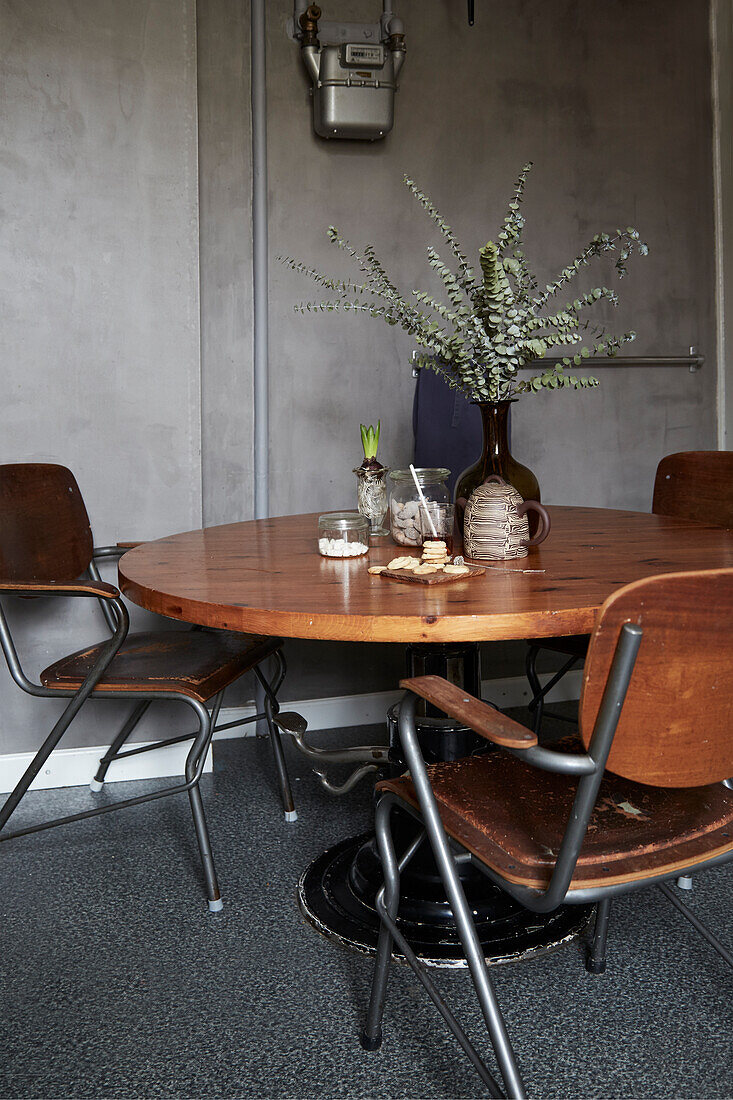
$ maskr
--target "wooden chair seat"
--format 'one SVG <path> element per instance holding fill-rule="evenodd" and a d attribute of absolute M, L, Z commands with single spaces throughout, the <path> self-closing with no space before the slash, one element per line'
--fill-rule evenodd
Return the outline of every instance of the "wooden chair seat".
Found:
<path fill-rule="evenodd" d="M 577 783 L 567 777 L 535 769 L 508 753 L 500 751 L 427 768 L 445 830 L 492 869 L 513 883 L 534 888 L 547 888 L 570 814 Z M 664 789 L 639 784 L 605 772 L 569 891 L 637 880 L 668 872 L 681 872 L 709 856 L 733 850 L 733 792 L 720 783 L 696 788 Z M 417 797 L 411 780 L 406 777 L 378 783 L 378 791 L 390 790 L 418 809 Z"/>
<path fill-rule="evenodd" d="M 183 693 L 204 703 L 282 646 L 281 638 L 203 631 L 162 631 L 129 634 L 106 671 L 96 690 L 111 692 L 136 692 L 175 691 Z M 55 662 L 41 673 L 41 681 L 45 687 L 66 691 L 78 689 L 91 668 L 105 641 L 71 654 Z"/>

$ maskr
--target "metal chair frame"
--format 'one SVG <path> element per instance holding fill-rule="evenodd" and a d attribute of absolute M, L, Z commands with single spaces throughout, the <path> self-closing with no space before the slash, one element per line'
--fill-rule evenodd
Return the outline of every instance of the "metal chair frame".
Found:
<path fill-rule="evenodd" d="M 12 595 L 31 596 L 45 595 L 96 598 L 112 633 L 80 687 L 67 690 L 46 687 L 29 679 L 23 670 L 3 608 L 0 603 L 0 643 L 12 678 L 21 689 L 32 696 L 46 698 L 68 698 L 69 702 L 24 773 L 0 809 L 0 842 L 181 793 L 188 793 L 204 874 L 209 911 L 217 912 L 223 907 L 199 785 L 208 751 L 214 732 L 262 720 L 267 722 L 286 819 L 293 822 L 297 817 L 295 810 L 279 731 L 274 722 L 279 710 L 277 694 L 286 673 L 285 660 L 280 649 L 273 654 L 277 665 L 272 681 L 266 678 L 259 666 L 254 666 L 254 672 L 264 691 L 264 712 L 216 726 L 224 690 L 210 699 L 211 713 L 204 703 L 180 691 L 111 691 L 96 687 L 129 633 L 129 614 L 120 596 L 104 588 L 94 559 L 117 558 L 125 551 L 118 547 L 95 548 L 87 572 L 92 583 L 34 585 L 25 588 L 13 585 Z M 135 701 L 136 705 L 100 762 L 95 776 L 90 785 L 93 792 L 101 791 L 108 768 L 113 761 L 191 740 L 192 744 L 186 759 L 184 781 L 144 794 L 8 832 L 1 833 L 30 786 L 88 698 Z M 198 730 L 129 749 L 123 747 L 151 703 L 159 699 L 183 702 L 192 708 L 198 720 Z"/>
<path fill-rule="evenodd" d="M 532 696 L 527 705 L 530 714 L 534 714 L 533 730 L 537 735 L 540 731 L 545 716 L 573 724 L 575 720 L 559 712 L 547 710 L 545 706 L 545 698 L 548 694 L 563 678 L 570 671 L 584 660 L 582 656 L 573 655 L 556 671 L 546 683 L 542 684 L 537 673 L 536 664 L 537 658 L 542 648 L 542 644 L 534 644 L 529 646 L 525 662 L 525 669 Z"/>
<path fill-rule="evenodd" d="M 452 909 L 478 999 L 508 1096 L 524 1098 L 525 1090 L 456 866 L 468 860 L 529 910 L 544 914 L 563 904 L 599 903 L 589 961 L 598 973 L 605 965 L 605 946 L 611 897 L 655 884 L 732 968 L 733 956 L 666 885 L 679 871 L 651 876 L 641 880 L 604 887 L 569 890 L 571 881 L 597 795 L 642 638 L 641 627 L 628 623 L 622 627 L 587 752 L 569 755 L 538 746 L 522 749 L 506 749 L 525 762 L 541 769 L 580 778 L 562 844 L 547 889 L 541 890 L 514 884 L 495 872 L 455 840 L 446 836 L 418 742 L 414 718 L 419 697 L 408 691 L 400 708 L 399 733 L 420 808 L 419 812 L 392 792 L 381 794 L 376 807 L 376 835 L 386 881 L 375 899 L 381 923 L 370 1001 L 361 1043 L 368 1050 L 376 1050 L 382 1043 L 381 1027 L 393 941 L 397 944 L 493 1097 L 505 1095 L 440 995 L 426 969 L 407 944 L 396 923 L 401 873 L 427 836 Z M 391 813 L 395 806 L 413 815 L 424 827 L 398 862 L 390 825 Z M 732 860 L 733 853 L 726 853 L 695 863 L 696 872 Z"/>

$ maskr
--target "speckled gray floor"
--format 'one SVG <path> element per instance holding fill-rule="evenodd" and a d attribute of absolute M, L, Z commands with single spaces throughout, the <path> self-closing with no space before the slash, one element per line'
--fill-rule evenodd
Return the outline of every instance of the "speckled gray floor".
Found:
<path fill-rule="evenodd" d="M 337 801 L 316 788 L 305 763 L 288 751 L 300 815 L 296 825 L 284 824 L 273 793 L 268 744 L 251 740 L 219 744 L 215 772 L 202 783 L 226 906 L 218 916 L 206 913 L 187 799 L 167 800 L 9 843 L 0 847 L 2 1016 L 0 1022 L 0 1095 L 4 1097 L 452 1097 L 483 1096 L 480 1084 L 407 967 L 393 968 L 382 1051 L 366 1054 L 356 1041 L 370 982 L 371 962 L 321 939 L 300 917 L 293 897 L 301 870 L 324 848 L 369 825 L 370 784 Z M 733 1097 L 733 974 L 655 890 L 619 901 L 612 915 L 609 971 L 596 979 L 584 971 L 580 946 L 492 972 L 531 1097 Z M 733 871 L 724 868 L 698 876 L 690 903 L 730 943 Z M 442 971 L 437 979 L 482 1050 L 486 1049 L 467 974 Z M 79 789 L 34 793 L 21 808 L 24 820 L 87 806 L 89 794 Z M 139 784 L 114 784 L 111 797 L 138 790 Z"/>

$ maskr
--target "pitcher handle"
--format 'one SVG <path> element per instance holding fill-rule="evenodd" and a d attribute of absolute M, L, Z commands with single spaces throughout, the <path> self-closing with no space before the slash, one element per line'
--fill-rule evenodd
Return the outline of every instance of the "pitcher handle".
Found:
<path fill-rule="evenodd" d="M 521 516 L 526 514 L 529 510 L 533 510 L 537 512 L 540 518 L 540 528 L 537 534 L 533 538 L 526 541 L 525 545 L 529 547 L 537 545 L 544 541 L 550 532 L 551 526 L 551 522 L 550 517 L 546 509 L 537 501 L 530 500 L 522 503 L 517 509 L 517 513 Z"/>

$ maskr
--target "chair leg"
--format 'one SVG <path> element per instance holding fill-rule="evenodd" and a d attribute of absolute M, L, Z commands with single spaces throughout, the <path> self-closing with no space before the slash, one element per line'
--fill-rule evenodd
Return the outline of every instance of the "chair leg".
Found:
<path fill-rule="evenodd" d="M 360 1037 L 362 1047 L 370 1052 L 380 1048 L 382 1040 L 381 1025 L 393 942 L 397 944 L 443 1019 L 493 1097 L 503 1097 L 501 1090 L 436 987 L 426 968 L 416 956 L 395 923 L 399 904 L 400 873 L 408 864 L 425 839 L 425 830 L 420 830 L 397 863 L 390 825 L 390 813 L 393 803 L 389 796 L 378 801 L 376 812 L 376 825 L 377 841 L 384 874 L 384 885 L 377 895 L 375 904 L 381 920 L 381 926 L 366 1025 Z"/>
<path fill-rule="evenodd" d="M 593 939 L 586 958 L 586 968 L 588 972 L 597 975 L 606 972 L 606 949 L 611 899 L 605 898 L 598 902 L 597 906 Z"/>
<path fill-rule="evenodd" d="M 297 812 L 295 808 L 280 731 L 274 723 L 273 716 L 278 713 L 279 709 L 276 693 L 284 677 L 284 660 L 279 650 L 275 655 L 278 662 L 278 670 L 273 682 L 268 681 L 259 668 L 255 668 L 255 673 L 265 692 L 264 702 L 265 712 L 278 782 L 286 822 L 291 823 L 297 821 Z"/>
<path fill-rule="evenodd" d="M 95 776 L 90 782 L 90 789 L 96 793 L 102 790 L 108 768 L 125 742 L 130 736 L 150 705 L 151 699 L 137 704 L 129 717 L 109 747 L 106 753 L 100 760 Z"/>
<path fill-rule="evenodd" d="M 193 784 L 188 792 L 192 815 L 203 867 L 209 909 L 212 913 L 220 911 L 223 907 L 203 804 L 199 788 L 199 782 L 206 754 L 209 748 L 213 732 L 213 724 L 209 713 L 204 706 L 192 704 L 199 717 L 200 731 L 189 752 L 186 763 L 186 781 Z"/>
<path fill-rule="evenodd" d="M 39 773 L 51 753 L 56 747 L 71 723 L 79 708 L 78 693 L 69 702 L 46 739 L 38 750 L 14 788 L 0 808 L 0 830 L 2 830 L 17 807 L 33 781 Z"/>
<path fill-rule="evenodd" d="M 485 1023 L 501 1072 L 508 1096 L 523 1099 L 526 1095 L 520 1073 L 489 973 L 474 922 L 442 823 L 419 746 L 415 724 L 416 697 L 407 695 L 400 708 L 399 733 L 419 802 L 421 815 L 431 846 L 439 874 L 444 886 Z"/>
<path fill-rule="evenodd" d="M 507 1091 L 507 1096 L 521 1100 L 526 1096 L 521 1076 L 496 996 L 470 910 L 443 834 L 440 838 L 441 843 L 436 845 L 437 836 L 426 819 L 426 825 L 436 858 L 441 868 L 441 876 L 447 892 L 475 990 Z"/>
<path fill-rule="evenodd" d="M 372 985 L 366 1023 L 360 1037 L 361 1046 L 368 1051 L 378 1050 L 382 1043 L 382 1021 L 393 942 L 393 937 L 387 923 L 381 921 Z M 390 803 L 383 799 L 376 806 L 376 829 L 378 846 L 384 878 L 384 907 L 392 922 L 396 920 L 399 901 L 400 875 L 389 825 Z"/>
<path fill-rule="evenodd" d="M 725 948 L 721 942 L 695 915 L 670 888 L 667 883 L 657 883 L 658 888 L 673 905 L 693 926 L 724 960 L 733 969 L 733 954 Z"/>
<path fill-rule="evenodd" d="M 209 834 L 199 787 L 195 785 L 188 792 L 205 878 L 209 912 L 216 912 L 221 911 L 223 905 L 214 863 Z"/>
<path fill-rule="evenodd" d="M 533 697 L 529 704 L 530 712 L 535 711 L 533 727 L 534 734 L 538 734 L 541 728 L 544 708 L 544 697 L 541 683 L 537 675 L 536 662 L 539 651 L 539 646 L 530 646 L 527 652 L 525 665 L 527 677 Z"/>
<path fill-rule="evenodd" d="M 525 665 L 526 673 L 533 696 L 528 705 L 528 709 L 535 712 L 533 727 L 534 734 L 539 735 L 544 715 L 573 724 L 577 721 L 559 713 L 546 710 L 545 705 L 545 700 L 548 695 L 567 673 L 577 665 L 580 658 L 574 655 L 569 657 L 559 670 L 555 672 L 547 682 L 543 685 L 539 679 L 536 669 L 536 660 L 541 646 L 530 646 L 527 655 Z"/>
<path fill-rule="evenodd" d="M 385 874 L 385 886 L 377 893 L 376 906 L 384 930 L 397 945 L 451 1032 L 486 1086 L 490 1096 L 500 1098 L 504 1096 L 497 1083 L 435 985 L 426 967 L 417 957 L 395 922 L 395 917 L 399 902 L 399 874 L 407 865 L 425 839 L 425 830 L 420 830 L 397 864 L 395 857 L 389 822 L 389 812 L 393 803 L 391 796 L 381 798 L 377 807 L 376 826 L 378 844 Z M 386 936 L 380 936 L 367 1022 L 361 1041 L 366 1050 L 375 1050 L 381 1045 L 381 1022 L 391 950 L 386 950 Z M 509 1085 L 509 1096 L 524 1097 L 518 1071 Z M 493 1028 L 488 1028 L 501 1064 L 503 1058 L 496 1046 L 497 1035 Z M 390 900 L 388 905 L 386 898 L 388 891 Z"/>
<path fill-rule="evenodd" d="M 297 819 L 297 812 L 295 808 L 284 752 L 281 736 L 279 731 L 272 721 L 272 715 L 269 709 L 269 700 L 266 699 L 265 706 L 272 750 L 284 813 L 285 821 L 293 824 Z"/>

